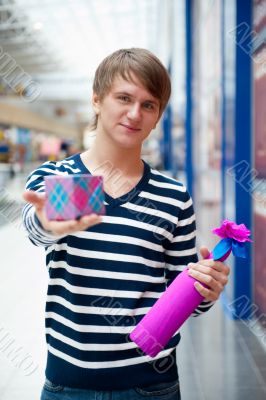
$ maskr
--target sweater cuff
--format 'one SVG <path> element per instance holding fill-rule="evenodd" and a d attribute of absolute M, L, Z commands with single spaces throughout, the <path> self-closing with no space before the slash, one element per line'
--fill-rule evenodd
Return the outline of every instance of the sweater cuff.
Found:
<path fill-rule="evenodd" d="M 200 305 L 196 308 L 192 315 L 192 316 L 196 317 L 208 311 L 216 302 L 217 301 L 213 301 L 203 300 Z"/>
<path fill-rule="evenodd" d="M 56 241 L 60 239 L 66 235 L 57 235 L 53 233 L 52 232 L 45 229 L 39 219 L 37 215 L 36 214 L 35 210 L 32 211 L 34 211 L 33 216 L 35 226 L 38 227 L 38 230 L 41 235 L 46 237 L 48 239 L 54 240 Z"/>

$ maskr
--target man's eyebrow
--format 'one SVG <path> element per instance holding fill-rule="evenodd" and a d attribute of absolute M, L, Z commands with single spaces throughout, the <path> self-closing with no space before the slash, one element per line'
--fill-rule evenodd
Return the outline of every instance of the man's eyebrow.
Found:
<path fill-rule="evenodd" d="M 157 105 L 161 104 L 160 103 L 159 100 L 156 100 L 148 99 L 144 101 L 147 102 Z"/>
<path fill-rule="evenodd" d="M 121 94 L 133 97 L 133 95 L 132 94 L 127 92 L 128 91 L 118 91 L 113 93 L 116 95 Z"/>

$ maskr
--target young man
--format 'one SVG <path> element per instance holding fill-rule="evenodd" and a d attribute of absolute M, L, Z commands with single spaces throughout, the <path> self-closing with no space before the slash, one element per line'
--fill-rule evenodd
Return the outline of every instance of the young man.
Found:
<path fill-rule="evenodd" d="M 191 199 L 185 187 L 180 183 L 150 168 L 141 158 L 142 143 L 156 126 L 169 99 L 171 89 L 169 77 L 166 70 L 158 59 L 148 50 L 133 48 L 114 52 L 99 65 L 94 80 L 92 101 L 95 114 L 96 140 L 89 150 L 58 162 L 46 162 L 29 176 L 24 197 L 28 203 L 24 209 L 24 222 L 33 244 L 46 247 L 46 260 L 49 271 L 49 282 L 46 309 L 46 329 L 48 349 L 46 380 L 41 399 L 140 399 L 147 396 L 156 399 L 168 394 L 167 399 L 179 399 L 180 395 L 175 353 L 181 335 L 177 332 L 165 348 L 153 359 L 143 354 L 129 338 L 129 334 L 183 268 L 190 263 L 190 273 L 201 282 L 208 285 L 208 289 L 197 282 L 196 289 L 206 298 L 195 312 L 195 316 L 207 311 L 218 297 L 227 281 L 228 267 L 221 263 L 210 260 L 198 261 L 195 244 L 195 218 Z M 102 217 L 93 215 L 84 217 L 77 221 L 48 221 L 44 212 L 44 176 L 54 174 L 66 175 L 80 173 L 103 175 L 107 214 Z M 206 248 L 201 248 L 201 256 L 206 257 L 209 253 Z"/>

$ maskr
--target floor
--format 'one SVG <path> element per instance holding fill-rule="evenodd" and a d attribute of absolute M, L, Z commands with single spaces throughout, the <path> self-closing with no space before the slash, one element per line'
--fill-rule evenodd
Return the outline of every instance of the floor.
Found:
<path fill-rule="evenodd" d="M 182 400 L 249 400 L 253 399 L 260 400 L 266 400 L 266 350 L 264 346 L 266 342 L 266 331 L 262 336 L 262 331 L 257 330 L 260 335 L 254 333 L 245 321 L 233 321 L 226 317 L 220 304 L 216 304 L 207 314 L 198 318 L 191 319 L 184 325 L 182 339 L 178 353 L 178 364 L 180 368 L 180 378 L 182 393 Z"/>
<path fill-rule="evenodd" d="M 7 195 L 12 199 L 12 203 L 4 207 L 0 200 L 1 283 L 0 300 L 0 400 L 38 400 L 44 377 L 45 360 L 46 354 L 44 330 L 44 313 L 47 278 L 43 250 L 32 245 L 27 238 L 24 230 L 16 216 L 20 210 L 23 185 L 22 180 L 15 180 L 5 188 Z M 261 400 L 266 400 L 266 331 L 261 329 L 259 325 L 253 322 L 249 325 L 244 321 L 232 321 L 225 315 L 219 302 L 203 317 L 192 318 L 182 327 L 182 339 L 178 349 L 178 362 L 181 384 L 182 400 L 248 400 L 252 399 Z"/>

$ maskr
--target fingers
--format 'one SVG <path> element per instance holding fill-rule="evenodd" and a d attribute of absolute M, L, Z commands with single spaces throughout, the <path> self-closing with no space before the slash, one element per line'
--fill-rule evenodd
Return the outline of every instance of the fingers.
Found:
<path fill-rule="evenodd" d="M 226 265 L 221 262 L 217 261 L 209 260 L 201 260 L 200 262 L 196 263 L 189 263 L 188 265 L 189 269 L 192 269 L 209 275 L 217 279 L 218 279 L 219 276 L 224 276 L 228 277 L 230 273 L 230 268 Z"/>
<path fill-rule="evenodd" d="M 206 260 L 206 259 L 202 260 L 201 260 L 197 263 L 189 263 L 188 266 L 190 268 L 196 269 L 201 268 L 201 266 L 205 267 L 209 267 L 209 269 L 204 269 L 204 271 L 211 271 L 215 270 L 219 272 L 221 272 L 227 275 L 229 275 L 230 271 L 230 268 L 226 265 L 223 263 L 219 261 L 215 261 L 211 259 Z"/>
<path fill-rule="evenodd" d="M 45 193 L 38 193 L 34 191 L 25 191 L 23 194 L 23 198 L 28 202 L 32 204 L 35 208 L 36 214 L 42 225 L 44 229 L 56 235 L 65 235 L 79 231 L 85 230 L 90 227 L 102 222 L 102 217 L 96 214 L 93 214 L 84 216 L 78 220 L 58 221 L 54 221 L 48 220 L 44 209 L 45 201 Z"/>
<path fill-rule="evenodd" d="M 214 301 L 218 300 L 220 293 L 207 288 L 203 286 L 198 282 L 195 282 L 194 286 L 199 293 L 203 296 L 205 300 L 210 301 Z"/>
<path fill-rule="evenodd" d="M 80 220 L 57 221 L 50 221 L 46 224 L 48 229 L 54 233 L 60 235 L 68 234 L 73 233 L 77 231 L 82 231 L 99 223 L 102 222 L 102 217 L 95 214 L 90 214 L 92 215 L 82 217 Z"/>
<path fill-rule="evenodd" d="M 210 288 L 217 291 L 222 291 L 223 287 L 224 284 L 225 286 L 225 280 L 224 276 L 220 276 L 218 272 L 214 271 L 211 273 L 208 271 L 201 272 L 200 270 L 190 269 L 188 273 L 191 277 L 192 276 L 199 281 L 205 284 Z"/>
<path fill-rule="evenodd" d="M 92 215 L 87 215 L 82 217 L 79 222 L 84 225 L 94 225 L 102 221 L 102 217 L 100 215 L 94 214 L 90 214 Z"/>
<path fill-rule="evenodd" d="M 222 263 L 218 261 L 208 260 L 203 260 L 200 262 L 195 264 L 191 263 L 187 266 L 189 267 L 188 274 L 200 282 L 207 286 L 207 288 L 203 286 L 199 283 L 195 284 L 196 289 L 208 300 L 217 300 L 220 294 L 223 290 L 228 281 L 228 276 L 230 271 L 229 267 Z"/>
<path fill-rule="evenodd" d="M 73 227 L 74 231 L 80 230 L 84 230 L 88 228 L 98 224 L 101 222 L 102 222 L 102 217 L 96 214 L 93 214 L 82 217 L 79 221 L 74 221 Z"/>

